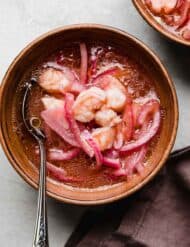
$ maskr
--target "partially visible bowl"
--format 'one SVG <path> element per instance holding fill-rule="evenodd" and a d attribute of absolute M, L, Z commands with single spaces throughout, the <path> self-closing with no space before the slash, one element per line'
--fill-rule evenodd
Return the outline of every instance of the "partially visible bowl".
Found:
<path fill-rule="evenodd" d="M 178 122 L 178 107 L 176 94 L 174 86 L 164 66 L 155 54 L 145 45 L 140 41 L 123 31 L 111 27 L 92 24 L 83 24 L 64 27 L 51 31 L 39 37 L 22 50 L 10 66 L 3 80 L 0 92 L 0 137 L 3 148 L 10 162 L 17 172 L 22 176 L 24 180 L 35 188 L 37 188 L 38 180 L 38 170 L 33 166 L 23 150 L 23 146 L 21 142 L 13 128 L 13 111 L 17 105 L 15 106 L 16 99 L 23 96 L 15 93 L 19 83 L 27 73 L 31 70 L 33 66 L 40 57 L 44 58 L 47 53 L 53 52 L 64 42 L 73 41 L 83 39 L 92 40 L 109 41 L 118 46 L 129 51 L 131 55 L 147 68 L 155 81 L 155 86 L 160 98 L 161 104 L 165 111 L 165 115 L 162 122 L 162 126 L 159 139 L 155 147 L 151 156 L 147 161 L 148 165 L 141 176 L 137 176 L 129 182 L 123 182 L 107 188 L 90 189 L 92 190 L 71 187 L 48 179 L 47 184 L 47 194 L 52 197 L 61 201 L 75 204 L 90 205 L 102 204 L 114 201 L 127 196 L 139 189 L 155 176 L 165 162 L 171 150 L 175 140 Z"/>
<path fill-rule="evenodd" d="M 167 38 L 171 40 L 181 44 L 183 45 L 190 46 L 190 41 L 188 41 L 179 36 L 176 35 L 168 30 L 155 19 L 145 4 L 144 4 L 142 0 L 133 0 L 134 5 L 138 11 L 141 15 L 147 22 L 149 24 L 156 30 L 162 34 Z"/>

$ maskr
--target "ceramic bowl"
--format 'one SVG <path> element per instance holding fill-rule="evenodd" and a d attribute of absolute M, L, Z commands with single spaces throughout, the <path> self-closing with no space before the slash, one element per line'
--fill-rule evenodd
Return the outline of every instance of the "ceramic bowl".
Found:
<path fill-rule="evenodd" d="M 79 24 L 60 28 L 49 32 L 41 36 L 32 42 L 25 48 L 21 52 L 15 59 L 10 66 L 2 81 L 0 92 L 0 137 L 3 148 L 11 164 L 14 168 L 22 177 L 25 181 L 35 188 L 38 186 L 38 171 L 23 151 L 23 146 L 15 131 L 13 126 L 15 107 L 21 107 L 16 103 L 18 98 L 22 97 L 21 93 L 16 93 L 19 84 L 28 72 L 32 70 L 33 66 L 39 59 L 44 57 L 48 53 L 54 52 L 57 47 L 61 47 L 61 43 L 83 39 L 90 40 L 109 41 L 113 44 L 129 51 L 130 55 L 136 59 L 145 66 L 148 70 L 155 82 L 155 86 L 157 91 L 160 96 L 161 105 L 165 112 L 165 117 L 163 118 L 161 131 L 159 140 L 156 145 L 150 158 L 148 159 L 146 168 L 141 176 L 136 176 L 128 182 L 119 183 L 113 186 L 94 189 L 84 189 L 76 188 L 56 182 L 48 178 L 47 181 L 47 194 L 52 197 L 61 201 L 75 204 L 90 205 L 104 204 L 128 196 L 138 190 L 155 176 L 165 162 L 171 150 L 175 140 L 178 122 L 178 107 L 176 94 L 174 86 L 165 68 L 159 59 L 145 44 L 123 31 L 111 27 L 92 24 Z"/>
<path fill-rule="evenodd" d="M 176 35 L 168 30 L 155 19 L 145 4 L 144 4 L 142 0 L 133 0 L 134 5 L 138 11 L 141 15 L 147 22 L 149 24 L 156 30 L 162 34 L 167 38 L 171 40 L 181 44 L 183 45 L 190 46 L 190 41 L 188 41 L 179 36 Z"/>

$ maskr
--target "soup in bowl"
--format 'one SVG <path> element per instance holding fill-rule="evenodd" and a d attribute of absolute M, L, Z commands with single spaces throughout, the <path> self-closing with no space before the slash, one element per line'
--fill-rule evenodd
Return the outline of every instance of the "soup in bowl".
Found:
<path fill-rule="evenodd" d="M 160 32 L 170 39 L 185 45 L 190 45 L 190 0 L 133 0 L 134 3 L 138 10 L 145 19 L 151 25 Z"/>
<path fill-rule="evenodd" d="M 79 204 L 99 204 L 113 201 L 128 195 L 140 188 L 154 176 L 162 166 L 172 147 L 176 134 L 178 115 L 177 101 L 174 87 L 164 67 L 154 53 L 138 40 L 122 31 L 109 27 L 85 24 L 87 25 L 75 25 L 55 30 L 44 35 L 33 42 L 22 51 L 12 64 L 4 78 L 1 90 L 1 138 L 4 149 L 10 161 L 14 167 L 25 180 L 33 186 L 37 188 L 39 164 L 39 151 L 37 143 L 27 131 L 23 123 L 21 113 L 22 99 L 28 83 L 32 83 L 27 103 L 27 119 L 31 120 L 36 117 L 40 119 L 42 129 L 46 137 L 45 144 L 47 155 L 47 193 L 51 196 L 62 201 Z"/>

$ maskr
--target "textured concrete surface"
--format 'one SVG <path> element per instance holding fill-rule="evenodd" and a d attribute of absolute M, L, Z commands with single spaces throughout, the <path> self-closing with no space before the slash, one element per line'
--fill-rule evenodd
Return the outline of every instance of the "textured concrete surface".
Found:
<path fill-rule="evenodd" d="M 92 1 L 86 0 L 40 0 L 0 0 L 0 81 L 12 60 L 25 45 L 39 35 L 53 28 L 68 24 L 90 22 L 111 25 L 122 29 L 134 35 L 143 41 L 157 53 L 168 69 L 176 86 L 179 101 L 180 113 L 179 130 L 174 149 L 189 144 L 190 138 L 189 124 L 190 122 L 190 99 L 190 49 L 170 42 L 160 35 L 145 23 L 133 6 L 130 0 L 96 0 Z M 1 200 L 0 205 L 0 246 L 19 247 L 26 247 L 31 246 L 34 225 L 36 213 L 36 192 L 25 183 L 15 172 L 9 164 L 2 150 L 0 148 L 0 196 Z M 68 205 L 64 205 L 49 199 L 48 204 L 50 239 L 51 246 L 57 247 L 63 246 L 68 237 L 84 209 Z"/>

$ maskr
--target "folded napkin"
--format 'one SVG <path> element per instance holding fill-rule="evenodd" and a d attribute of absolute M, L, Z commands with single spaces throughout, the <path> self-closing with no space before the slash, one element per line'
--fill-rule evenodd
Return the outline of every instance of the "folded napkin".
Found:
<path fill-rule="evenodd" d="M 190 146 L 183 149 L 173 152 L 168 159 L 167 164 L 155 178 L 141 190 L 130 197 L 115 203 L 110 204 L 103 207 L 97 208 L 86 213 L 76 229 L 66 244 L 65 247 L 138 247 L 142 246 L 153 247 L 190 247 Z"/>

